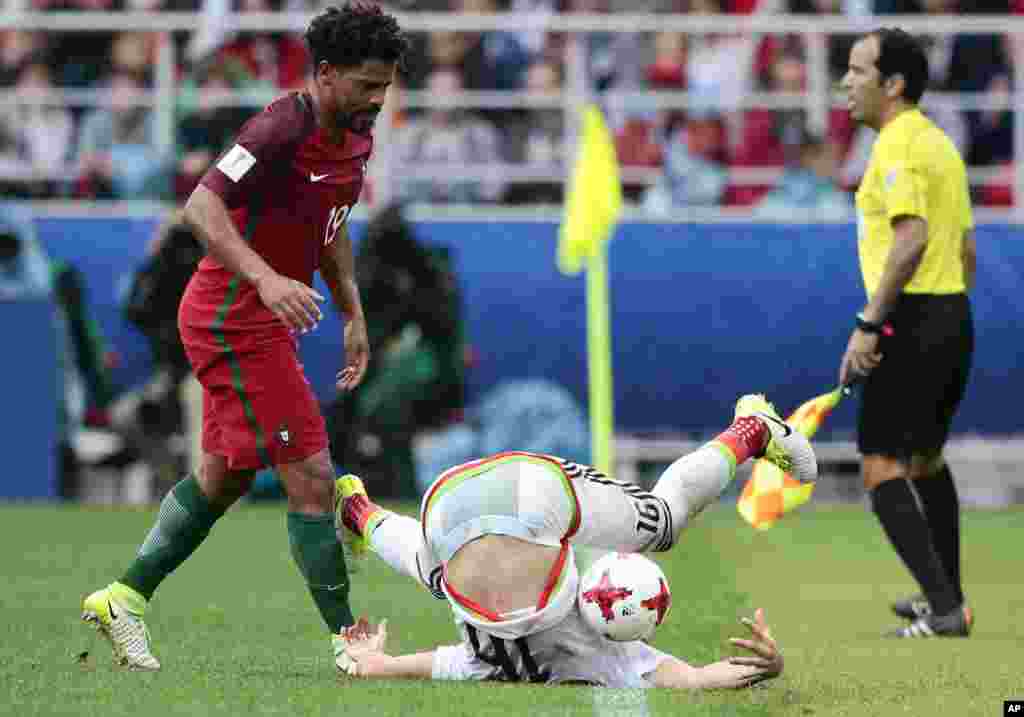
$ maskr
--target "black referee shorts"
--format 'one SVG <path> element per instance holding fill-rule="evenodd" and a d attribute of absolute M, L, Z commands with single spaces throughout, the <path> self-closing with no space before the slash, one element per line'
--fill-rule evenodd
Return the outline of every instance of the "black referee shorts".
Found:
<path fill-rule="evenodd" d="M 879 366 L 870 374 L 863 387 L 858 424 L 858 448 L 862 455 L 876 454 L 906 459 L 913 455 L 928 455 L 940 452 L 947 438 L 952 419 L 964 394 L 970 369 L 974 345 L 974 332 L 969 298 L 964 294 L 938 295 L 902 294 L 887 319 L 894 329 L 894 335 L 881 337 L 880 347 L 883 357 Z"/>

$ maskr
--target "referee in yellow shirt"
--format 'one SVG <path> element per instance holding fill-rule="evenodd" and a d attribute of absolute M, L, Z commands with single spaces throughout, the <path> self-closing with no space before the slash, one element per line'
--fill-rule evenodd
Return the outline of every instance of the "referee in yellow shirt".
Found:
<path fill-rule="evenodd" d="M 840 367 L 840 382 L 864 381 L 857 431 L 863 478 L 873 509 L 892 544 L 924 593 L 895 602 L 892 610 L 911 622 L 889 634 L 895 637 L 968 636 L 972 617 L 964 602 L 960 574 L 960 507 L 955 485 L 941 452 L 953 417 L 965 391 L 975 339 L 968 293 L 974 278 L 975 246 L 966 167 L 952 141 L 917 108 L 929 75 L 926 53 L 915 39 L 900 29 L 880 29 L 861 38 L 852 48 L 843 84 L 852 118 L 878 131 L 871 159 L 856 195 L 859 260 L 868 300 L 857 319 Z"/>

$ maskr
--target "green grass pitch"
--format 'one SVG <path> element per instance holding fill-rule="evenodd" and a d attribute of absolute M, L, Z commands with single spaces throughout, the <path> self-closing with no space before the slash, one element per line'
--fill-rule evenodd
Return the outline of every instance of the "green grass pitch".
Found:
<path fill-rule="evenodd" d="M 970 640 L 895 642 L 877 636 L 895 621 L 887 614 L 887 602 L 913 588 L 873 517 L 860 507 L 808 506 L 763 534 L 752 531 L 728 505 L 703 514 L 672 552 L 658 558 L 668 574 L 675 599 L 671 614 L 656 636 L 656 646 L 701 664 L 728 653 L 727 637 L 744 633 L 736 618 L 763 606 L 786 655 L 787 672 L 767 688 L 736 693 L 696 694 L 497 685 L 349 682 L 335 678 L 326 633 L 288 553 L 283 506 L 242 507 L 223 519 L 200 551 L 162 586 L 149 612 L 149 627 L 164 670 L 152 675 L 113 669 L 108 649 L 78 620 L 81 596 L 119 575 L 155 515 L 142 510 L 0 505 L 3 628 L 0 634 L 0 712 L 12 715 L 341 715 L 531 715 L 641 716 L 646 715 L 941 716 L 1001 715 L 1003 699 L 1024 698 L 1024 562 L 1019 558 L 1024 510 L 967 512 L 964 524 L 964 575 L 977 626 Z M 453 640 L 454 630 L 447 607 L 373 557 L 353 579 L 354 610 L 389 619 L 393 649 L 407 651 Z"/>

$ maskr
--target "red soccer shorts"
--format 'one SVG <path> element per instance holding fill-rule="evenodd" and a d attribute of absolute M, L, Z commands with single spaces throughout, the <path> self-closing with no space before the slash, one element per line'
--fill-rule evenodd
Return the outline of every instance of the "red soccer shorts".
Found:
<path fill-rule="evenodd" d="M 278 340 L 246 346 L 245 350 L 235 350 L 231 345 L 231 335 L 216 337 L 212 331 L 193 329 L 182 331 L 186 353 L 204 390 L 203 397 L 202 447 L 205 452 L 224 457 L 230 470 L 256 469 L 301 461 L 326 448 L 328 444 L 325 423 L 315 396 L 298 359 L 296 342 L 289 340 Z"/>

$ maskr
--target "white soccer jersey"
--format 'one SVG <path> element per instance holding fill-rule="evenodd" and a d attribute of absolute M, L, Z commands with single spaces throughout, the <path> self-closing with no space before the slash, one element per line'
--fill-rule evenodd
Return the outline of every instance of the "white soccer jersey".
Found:
<path fill-rule="evenodd" d="M 463 637 L 462 644 L 438 647 L 433 658 L 432 678 L 447 680 L 492 680 L 548 683 L 581 682 L 616 688 L 646 688 L 654 686 L 648 678 L 659 664 L 671 656 L 642 642 L 614 642 L 603 637 L 588 627 L 577 609 L 573 609 L 566 618 L 553 627 L 523 638 L 504 640 L 492 637 L 470 624 L 457 622 Z"/>
<path fill-rule="evenodd" d="M 500 638 L 513 641 L 558 625 L 575 606 L 578 575 L 572 543 L 610 550 L 637 551 L 668 548 L 672 522 L 663 501 L 633 485 L 610 480 L 592 468 L 552 456 L 522 452 L 506 452 L 453 467 L 440 476 L 422 498 L 421 510 L 424 544 L 417 548 L 417 576 L 435 595 L 447 597 L 459 621 Z M 458 595 L 439 570 L 457 551 L 480 536 L 489 534 L 509 536 L 540 545 L 562 548 L 549 579 L 550 590 L 539 596 L 537 607 L 501 615 L 484 613 L 479 606 Z"/>

